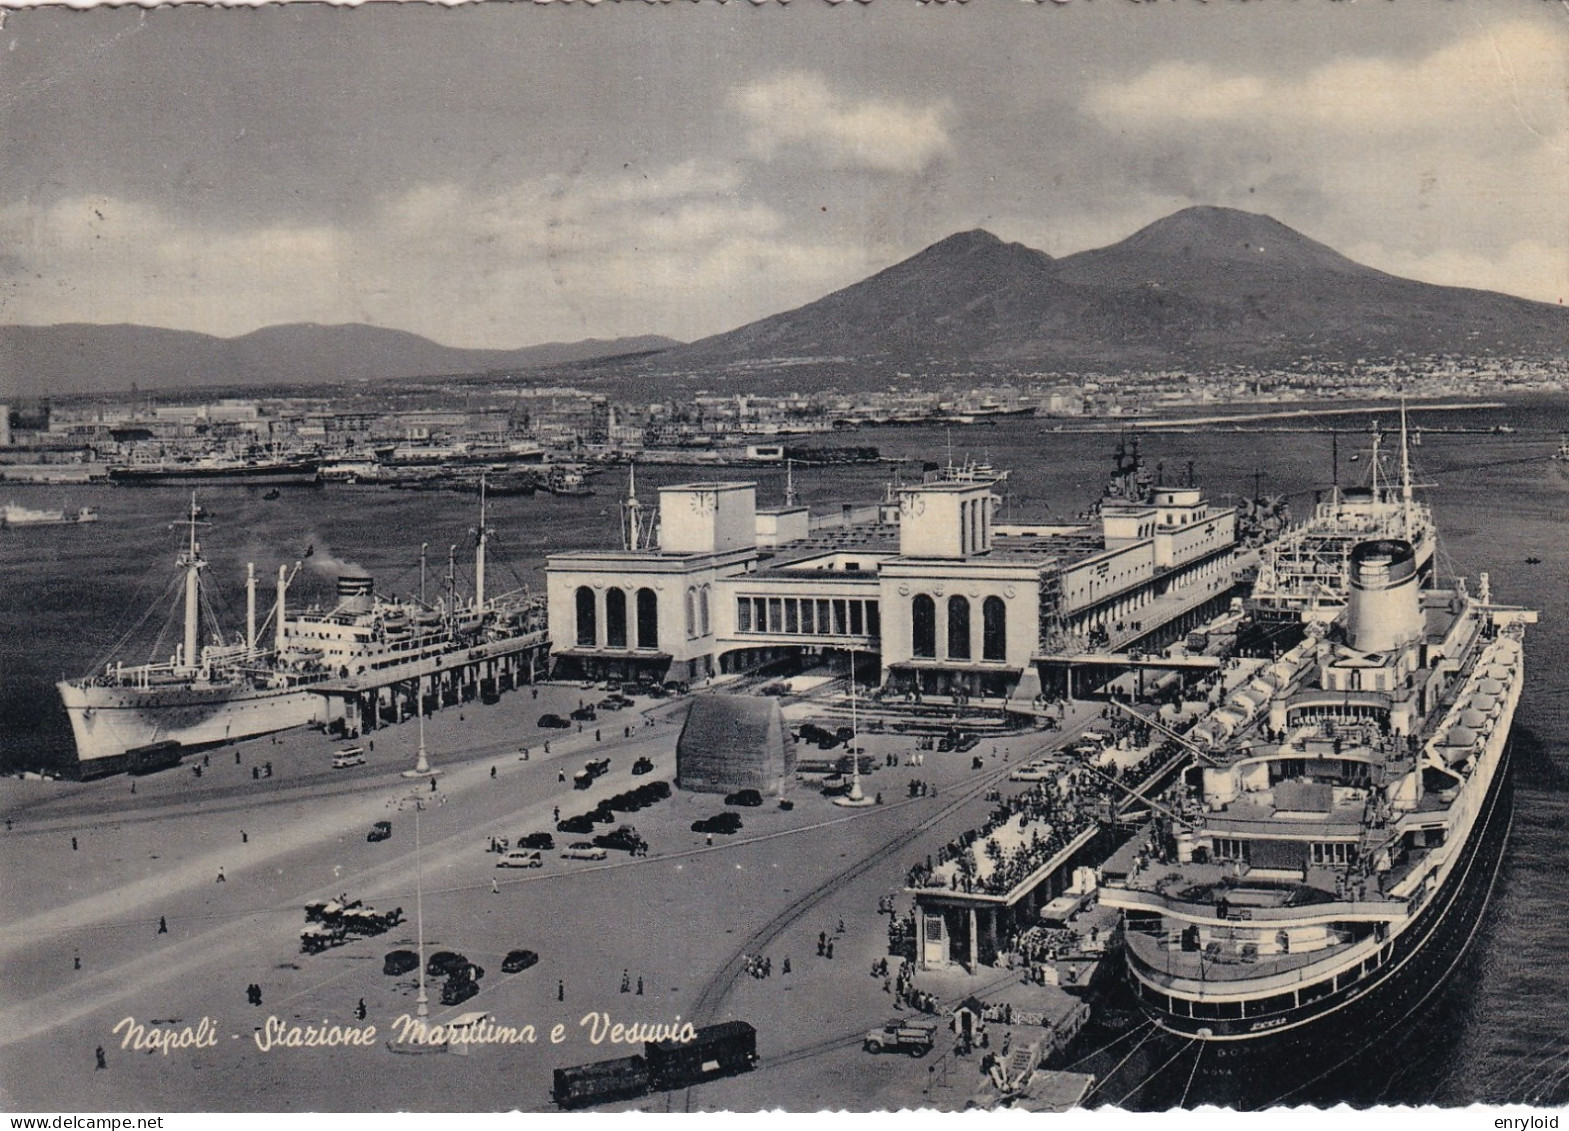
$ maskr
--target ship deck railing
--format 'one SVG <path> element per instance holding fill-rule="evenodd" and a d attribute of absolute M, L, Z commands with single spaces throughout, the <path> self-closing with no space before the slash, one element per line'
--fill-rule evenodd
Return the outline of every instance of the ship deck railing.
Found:
<path fill-rule="evenodd" d="M 1147 887 L 1132 886 L 1139 882 L 1135 878 L 1123 886 L 1107 887 L 1102 901 L 1127 911 L 1152 912 L 1188 923 L 1257 929 L 1296 926 L 1315 921 L 1386 923 L 1405 915 L 1405 901 L 1383 897 L 1376 882 L 1371 880 L 1361 881 L 1360 898 L 1335 898 L 1332 892 L 1324 892 L 1330 899 L 1293 906 L 1250 906 L 1229 903 L 1223 919 L 1216 901 L 1193 902 Z M 1182 890 L 1217 880 L 1222 873 L 1218 865 L 1181 867 Z M 1243 890 L 1247 887 L 1245 879 L 1237 886 Z"/>
<path fill-rule="evenodd" d="M 1313 950 L 1265 956 L 1249 961 L 1234 957 L 1220 957 L 1202 950 L 1183 950 L 1176 939 L 1130 931 L 1126 937 L 1127 952 L 1134 967 L 1143 978 L 1163 987 L 1201 996 L 1207 991 L 1223 994 L 1245 981 L 1249 995 L 1283 991 L 1323 977 L 1330 972 L 1322 968 L 1332 962 L 1337 969 L 1350 968 L 1377 953 L 1383 941 L 1373 934 L 1356 941 L 1343 941 Z"/>

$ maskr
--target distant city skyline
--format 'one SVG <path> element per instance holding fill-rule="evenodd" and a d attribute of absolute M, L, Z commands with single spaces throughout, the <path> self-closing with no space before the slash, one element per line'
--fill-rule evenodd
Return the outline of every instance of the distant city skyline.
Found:
<path fill-rule="evenodd" d="M 1559 303 L 1569 296 L 1569 23 L 1558 5 L 1342 5 L 1325 2 L 1287 5 L 1054 5 L 534 6 L 104 10 L 8 12 L 0 73 L 0 323 L 130 322 L 232 336 L 271 324 L 361 322 L 414 332 L 446 345 L 507 349 L 543 342 L 659 333 L 690 341 L 805 303 L 894 263 L 955 231 L 980 227 L 1058 256 L 1111 243 L 1182 206 L 1213 203 L 1267 214 L 1358 261 L 1398 275 Z"/>

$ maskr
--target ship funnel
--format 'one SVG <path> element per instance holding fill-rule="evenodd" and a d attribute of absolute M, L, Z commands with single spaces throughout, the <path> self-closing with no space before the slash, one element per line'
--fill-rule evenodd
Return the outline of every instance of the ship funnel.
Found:
<path fill-rule="evenodd" d="M 1364 654 L 1389 651 L 1421 636 L 1423 628 L 1414 550 L 1409 542 L 1390 539 L 1361 543 L 1352 550 L 1350 561 L 1348 628 L 1351 647 Z"/>
<path fill-rule="evenodd" d="M 337 582 L 337 592 L 339 611 L 347 614 L 356 615 L 371 612 L 373 605 L 373 597 L 374 585 L 372 577 L 366 574 L 341 574 Z"/>

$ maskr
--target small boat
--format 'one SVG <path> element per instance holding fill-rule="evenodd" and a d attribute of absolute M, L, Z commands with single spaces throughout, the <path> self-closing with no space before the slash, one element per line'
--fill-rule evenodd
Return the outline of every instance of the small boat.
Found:
<path fill-rule="evenodd" d="M 40 525 L 54 525 L 96 522 L 99 518 L 97 510 L 90 507 L 82 507 L 71 513 L 64 509 L 52 510 L 42 510 L 25 507 L 12 502 L 0 509 L 0 526 L 14 527 Z"/>
<path fill-rule="evenodd" d="M 264 500 L 271 501 L 281 498 L 281 492 L 277 487 L 273 487 L 266 492 L 263 496 Z"/>

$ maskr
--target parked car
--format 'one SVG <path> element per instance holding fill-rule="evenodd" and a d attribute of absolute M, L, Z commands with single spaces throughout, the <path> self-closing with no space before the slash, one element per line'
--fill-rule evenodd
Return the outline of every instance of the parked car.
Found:
<path fill-rule="evenodd" d="M 450 1006 L 459 1004 L 478 994 L 480 986 L 472 980 L 454 978 L 447 981 L 442 988 L 440 1000 L 442 1005 Z"/>
<path fill-rule="evenodd" d="M 392 832 L 391 822 L 385 820 L 375 822 L 371 830 L 367 835 L 367 842 L 378 842 L 390 839 Z"/>
<path fill-rule="evenodd" d="M 518 847 L 522 849 L 545 850 L 554 850 L 555 844 L 553 836 L 547 832 L 533 832 L 519 838 Z"/>
<path fill-rule="evenodd" d="M 336 769 L 349 768 L 366 764 L 363 752 L 357 750 L 339 752 L 333 757 L 332 768 Z"/>
<path fill-rule="evenodd" d="M 437 951 L 431 955 L 426 964 L 426 975 L 433 977 L 445 977 L 454 968 L 463 966 L 468 963 L 467 957 L 457 952 L 443 951 Z"/>
<path fill-rule="evenodd" d="M 634 763 L 631 769 L 632 775 L 645 775 L 652 772 L 654 768 L 654 764 L 650 758 L 644 756 L 638 758 Z"/>
<path fill-rule="evenodd" d="M 735 813 L 726 811 L 709 818 L 699 820 L 693 823 L 691 827 L 692 831 L 705 834 L 716 833 L 728 835 L 739 831 L 742 826 L 741 818 Z"/>
<path fill-rule="evenodd" d="M 531 950 L 523 949 L 509 951 L 504 960 L 501 967 L 502 972 L 508 974 L 519 973 L 537 964 L 539 960 L 539 956 Z"/>
<path fill-rule="evenodd" d="M 513 850 L 504 854 L 496 864 L 497 868 L 543 868 L 543 861 L 539 851 L 525 850 Z"/>
<path fill-rule="evenodd" d="M 595 708 L 591 706 L 584 706 L 571 711 L 570 716 L 573 720 L 582 721 L 594 721 L 597 717 Z"/>
<path fill-rule="evenodd" d="M 562 857 L 568 859 L 599 861 L 607 859 L 607 853 L 605 849 L 586 841 L 572 843 L 562 854 Z"/>
<path fill-rule="evenodd" d="M 635 828 L 629 825 L 623 825 L 609 833 L 601 834 L 593 838 L 593 844 L 600 847 L 622 851 L 635 855 L 645 851 L 648 846 L 646 840 L 639 835 Z"/>
<path fill-rule="evenodd" d="M 614 696 L 608 696 L 600 701 L 597 705 L 598 709 L 609 711 L 619 711 L 631 706 L 631 702 L 618 695 Z"/>
<path fill-rule="evenodd" d="M 418 956 L 414 951 L 406 950 L 394 950 L 385 955 L 383 970 L 384 974 L 390 976 L 396 976 L 411 972 L 418 968 L 419 962 Z"/>
<path fill-rule="evenodd" d="M 565 818 L 557 823 L 557 831 L 573 834 L 580 835 L 592 832 L 595 822 L 591 816 L 584 814 Z"/>
<path fill-rule="evenodd" d="M 1051 763 L 1039 760 L 1027 764 L 1016 769 L 1009 775 L 1009 780 L 1021 782 L 1041 782 L 1051 780 L 1056 777 L 1056 770 Z"/>
<path fill-rule="evenodd" d="M 571 725 L 569 721 L 556 714 L 548 713 L 539 717 L 537 724 L 540 728 L 553 729 L 569 729 Z"/>
<path fill-rule="evenodd" d="M 762 806 L 764 800 L 758 790 L 752 789 L 742 789 L 725 797 L 724 804 L 733 806 L 754 808 Z"/>

